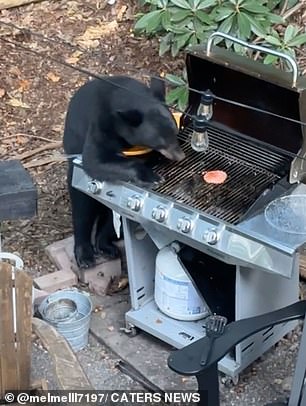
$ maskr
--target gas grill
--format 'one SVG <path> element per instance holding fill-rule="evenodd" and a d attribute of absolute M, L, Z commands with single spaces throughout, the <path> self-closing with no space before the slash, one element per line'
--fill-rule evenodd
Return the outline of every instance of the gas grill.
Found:
<path fill-rule="evenodd" d="M 170 162 L 155 152 L 146 156 L 146 163 L 164 178 L 158 186 L 146 189 L 127 183 L 99 182 L 91 178 L 82 170 L 82 159 L 74 159 L 73 186 L 101 202 L 122 216 L 130 286 L 131 309 L 126 315 L 128 332 L 137 327 L 178 348 L 185 346 L 205 335 L 204 320 L 192 321 L 179 321 L 165 315 L 157 307 L 154 300 L 155 259 L 158 251 L 174 242 L 194 252 L 193 261 L 181 258 L 194 284 L 210 307 L 211 312 L 224 315 L 231 321 L 253 316 L 286 306 L 298 300 L 299 264 L 299 252 L 306 240 L 306 234 L 291 234 L 277 230 L 267 223 L 264 213 L 267 204 L 280 196 L 306 193 L 306 187 L 302 182 L 306 174 L 304 130 L 298 122 L 306 119 L 305 98 L 306 81 L 293 77 L 291 72 L 283 72 L 217 47 L 211 48 L 212 37 L 206 47 L 199 46 L 189 50 L 186 59 L 189 87 L 201 91 L 210 89 L 215 96 L 213 119 L 208 126 L 209 148 L 205 153 L 192 151 L 190 143 L 192 129 L 189 115 L 195 114 L 200 100 L 199 93 L 190 91 L 188 108 L 182 117 L 179 138 L 186 157 L 182 162 Z M 239 345 L 219 363 L 219 369 L 235 379 L 242 370 L 293 328 L 295 324 L 287 323 L 256 334 Z M 229 178 L 221 185 L 204 184 L 202 172 L 216 169 L 225 171 Z M 271 114 L 265 114 L 259 110 L 266 110 Z M 221 33 L 215 33 L 224 37 L 231 38 Z M 297 69 L 293 66 L 293 76 Z M 285 121 L 280 115 L 290 119 Z"/>
<path fill-rule="evenodd" d="M 182 148 L 186 155 L 186 159 L 180 163 L 171 163 L 167 165 L 161 164 L 152 167 L 165 181 L 153 190 L 158 194 L 167 197 L 173 201 L 187 205 L 232 224 L 238 224 L 246 214 L 246 208 L 250 207 L 265 190 L 276 183 L 283 177 L 290 166 L 291 158 L 283 153 L 270 151 L 265 148 L 254 145 L 235 134 L 219 128 L 216 123 L 213 128 L 208 130 L 210 147 L 204 158 L 202 154 L 197 153 L 190 148 L 190 140 L 192 129 L 188 128 L 182 131 L 179 136 Z M 218 187 L 204 182 L 201 175 L 204 167 L 207 172 L 216 168 L 227 172 L 229 181 Z"/>

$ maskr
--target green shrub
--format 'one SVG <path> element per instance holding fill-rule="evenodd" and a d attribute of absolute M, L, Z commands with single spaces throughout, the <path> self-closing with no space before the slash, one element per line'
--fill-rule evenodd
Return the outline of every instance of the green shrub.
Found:
<path fill-rule="evenodd" d="M 160 40 L 159 54 L 161 56 L 170 51 L 174 58 L 183 48 L 205 42 L 211 33 L 217 30 L 249 42 L 255 41 L 268 47 L 279 50 L 294 57 L 295 53 L 294 48 L 306 44 L 306 33 L 300 33 L 299 27 L 292 25 L 288 25 L 279 11 L 285 12 L 284 8 L 291 8 L 299 1 L 295 0 L 170 0 L 141 0 L 141 4 L 147 11 L 136 16 L 135 32 L 142 33 L 149 36 L 157 35 Z M 176 88 L 169 91 L 167 98 L 176 106 L 182 109 L 187 100 L 187 87 L 186 78 L 182 78 L 172 75 L 167 75 L 167 79 Z M 245 54 L 250 51 L 228 40 L 216 37 L 214 44 L 218 43 L 227 48 L 232 48 L 236 53 Z M 263 63 L 274 64 L 279 62 L 278 58 L 270 55 L 264 55 Z"/>

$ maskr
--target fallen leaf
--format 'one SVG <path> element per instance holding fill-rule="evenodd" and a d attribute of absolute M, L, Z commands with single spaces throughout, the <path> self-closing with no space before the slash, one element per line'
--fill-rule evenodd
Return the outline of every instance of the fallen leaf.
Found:
<path fill-rule="evenodd" d="M 60 76 L 55 75 L 53 72 L 49 72 L 46 76 L 47 79 L 55 83 L 59 81 L 60 80 Z"/>
<path fill-rule="evenodd" d="M 99 45 L 99 41 L 98 40 L 102 38 L 102 37 L 110 34 L 117 29 L 118 25 L 117 21 L 113 20 L 115 21 L 107 22 L 101 22 L 99 25 L 93 26 L 88 27 L 84 33 L 81 36 L 77 37 L 77 42 L 82 45 L 88 47 L 95 47 Z"/>
<path fill-rule="evenodd" d="M 118 285 L 118 289 L 122 290 L 123 289 L 128 285 L 128 279 L 127 277 L 123 277 L 119 282 Z"/>
<path fill-rule="evenodd" d="M 101 319 L 105 319 L 106 317 L 106 313 L 105 312 L 101 312 L 100 315 Z"/>
<path fill-rule="evenodd" d="M 19 82 L 19 86 L 18 91 L 23 92 L 28 90 L 30 86 L 30 84 L 28 80 L 20 80 Z"/>
<path fill-rule="evenodd" d="M 107 327 L 108 330 L 112 332 L 113 330 L 114 332 L 114 327 L 112 326 Z"/>
<path fill-rule="evenodd" d="M 12 75 L 19 77 L 21 76 L 21 72 L 18 67 L 14 66 L 9 69 L 9 73 Z"/>
<path fill-rule="evenodd" d="M 1 88 L 0 89 L 0 98 L 4 97 L 4 96 L 6 93 L 5 89 Z"/>
<path fill-rule="evenodd" d="M 19 145 L 22 145 L 24 144 L 29 140 L 25 137 L 24 137 L 17 135 L 16 139 L 16 143 Z"/>
<path fill-rule="evenodd" d="M 117 14 L 117 21 L 121 21 L 125 13 L 126 13 L 127 7 L 126 5 L 125 5 L 121 7 Z"/>
<path fill-rule="evenodd" d="M 80 61 L 79 60 L 79 59 L 82 54 L 82 52 L 80 51 L 75 51 L 71 56 L 65 59 L 65 62 L 70 64 L 74 64 Z"/>
<path fill-rule="evenodd" d="M 57 133 L 62 133 L 63 129 L 63 125 L 61 124 L 57 124 L 59 125 L 55 125 L 51 127 L 51 130 Z"/>
<path fill-rule="evenodd" d="M 6 103 L 14 107 L 18 107 L 27 109 L 31 107 L 26 103 L 19 99 L 13 98 L 12 98 Z"/>

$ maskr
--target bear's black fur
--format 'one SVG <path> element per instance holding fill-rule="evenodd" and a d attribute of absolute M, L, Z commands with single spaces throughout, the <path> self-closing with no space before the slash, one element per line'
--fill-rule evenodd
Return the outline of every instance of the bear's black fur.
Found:
<path fill-rule="evenodd" d="M 157 79 L 152 79 L 149 87 L 134 79 L 123 76 L 112 76 L 103 78 L 106 80 L 97 79 L 90 81 L 77 90 L 70 101 L 66 117 L 63 142 L 66 154 L 82 154 L 83 168 L 90 177 L 102 181 L 130 181 L 140 186 L 147 186 L 159 180 L 158 176 L 151 169 L 138 159 L 127 158 L 122 154 L 122 150 L 131 146 L 139 145 L 150 147 L 172 160 L 181 160 L 184 156 L 177 139 L 178 130 L 174 118 L 164 103 L 165 88 L 163 82 Z M 75 243 L 74 251 L 76 260 L 79 267 L 84 268 L 95 266 L 95 254 L 103 254 L 114 258 L 119 254 L 113 242 L 116 238 L 113 226 L 111 210 L 79 191 L 71 187 L 72 174 L 73 168 L 72 159 L 69 159 L 68 176 L 68 184 L 72 208 L 72 214 Z M 97 219 L 96 236 L 92 245 L 92 232 Z"/>

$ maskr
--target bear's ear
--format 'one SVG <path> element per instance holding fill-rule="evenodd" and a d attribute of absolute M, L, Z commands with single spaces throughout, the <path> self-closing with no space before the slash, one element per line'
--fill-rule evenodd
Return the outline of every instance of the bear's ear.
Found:
<path fill-rule="evenodd" d="M 165 97 L 166 91 L 164 79 L 156 77 L 151 77 L 150 86 L 150 88 L 154 96 L 161 101 L 165 102 Z"/>
<path fill-rule="evenodd" d="M 117 110 L 117 115 L 130 126 L 137 127 L 142 123 L 143 119 L 143 113 L 136 109 L 130 109 L 128 110 Z"/>

